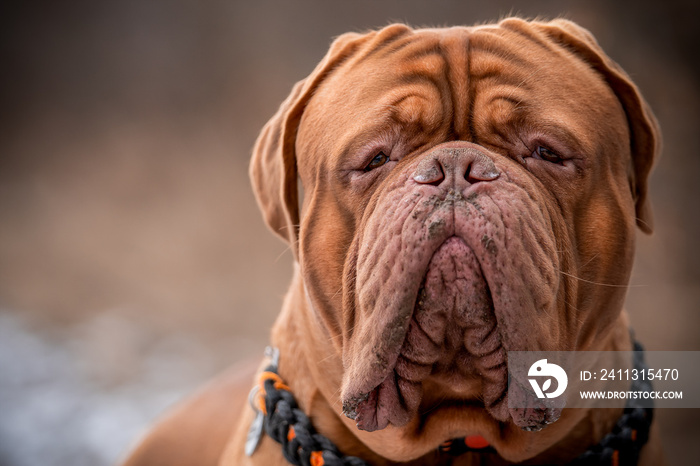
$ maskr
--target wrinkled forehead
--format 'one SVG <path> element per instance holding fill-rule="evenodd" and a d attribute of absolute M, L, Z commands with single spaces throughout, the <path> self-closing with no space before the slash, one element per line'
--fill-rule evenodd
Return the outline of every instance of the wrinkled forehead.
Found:
<path fill-rule="evenodd" d="M 480 117 L 476 112 L 492 106 L 485 113 L 504 121 L 514 112 L 540 114 L 546 113 L 552 120 L 571 122 L 572 131 L 593 132 L 601 118 L 611 118 L 610 109 L 622 120 L 624 113 L 616 97 L 599 74 L 568 50 L 534 31 L 530 34 L 491 25 L 489 26 L 412 30 L 383 41 L 369 41 L 358 51 L 346 60 L 323 81 L 306 107 L 299 131 L 298 150 L 308 150 L 321 143 L 324 153 L 335 153 L 354 139 L 372 136 L 378 129 L 415 127 L 423 131 L 452 131 L 458 138 L 468 140 L 473 136 L 468 133 L 469 120 Z"/>

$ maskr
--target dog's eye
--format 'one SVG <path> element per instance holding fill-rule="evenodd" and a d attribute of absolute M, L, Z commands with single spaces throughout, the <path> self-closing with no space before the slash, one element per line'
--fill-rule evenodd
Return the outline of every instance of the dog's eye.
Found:
<path fill-rule="evenodd" d="M 562 158 L 558 154 L 547 148 L 542 146 L 538 146 L 532 154 L 532 157 L 546 161 L 552 163 L 556 163 L 558 164 L 562 162 Z"/>
<path fill-rule="evenodd" d="M 379 152 L 370 162 L 365 168 L 364 171 L 369 171 L 380 167 L 389 161 L 389 157 L 383 152 Z"/>

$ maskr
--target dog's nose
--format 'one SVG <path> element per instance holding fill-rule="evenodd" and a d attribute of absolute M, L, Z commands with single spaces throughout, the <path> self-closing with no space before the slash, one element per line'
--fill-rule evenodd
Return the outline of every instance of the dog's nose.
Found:
<path fill-rule="evenodd" d="M 450 146 L 438 146 L 427 154 L 418 164 L 413 175 L 413 180 L 421 184 L 440 185 L 446 182 L 456 186 L 467 183 L 472 184 L 483 181 L 491 181 L 497 179 L 500 174 L 491 158 L 477 148 L 471 145 L 463 146 Z"/>

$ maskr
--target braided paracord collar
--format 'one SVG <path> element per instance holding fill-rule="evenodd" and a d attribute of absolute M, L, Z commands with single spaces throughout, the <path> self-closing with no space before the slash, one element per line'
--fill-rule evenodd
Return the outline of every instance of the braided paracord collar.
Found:
<path fill-rule="evenodd" d="M 251 391 L 249 399 L 257 415 L 249 431 L 245 454 L 252 456 L 264 431 L 274 440 L 281 445 L 284 456 L 290 464 L 298 466 L 370 466 L 366 461 L 356 457 L 344 456 L 329 439 L 315 431 L 308 416 L 299 409 L 293 395 L 277 373 L 279 357 L 278 349 L 267 347 L 266 354 L 272 360 L 260 377 L 260 383 Z M 598 444 L 591 447 L 569 464 L 573 466 L 605 465 L 614 466 L 631 466 L 637 464 L 641 449 L 647 443 L 654 408 L 642 408 L 638 400 L 629 399 L 626 404 L 623 414 L 614 427 Z M 438 450 L 456 457 L 468 451 L 495 452 L 491 447 L 480 445 L 476 448 L 464 439 L 455 439 L 444 443 Z M 643 356 L 643 346 L 634 341 L 634 367 L 640 371 L 647 369 Z M 631 390 L 651 392 L 651 383 L 645 379 L 632 382 Z"/>

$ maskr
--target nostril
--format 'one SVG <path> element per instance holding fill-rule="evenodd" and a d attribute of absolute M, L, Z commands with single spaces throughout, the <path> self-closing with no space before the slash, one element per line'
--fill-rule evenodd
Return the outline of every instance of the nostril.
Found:
<path fill-rule="evenodd" d="M 470 183 L 475 183 L 483 181 L 492 181 L 496 179 L 500 176 L 500 172 L 492 171 L 484 173 L 476 173 L 468 168 L 464 178 Z"/>
<path fill-rule="evenodd" d="M 428 159 L 421 162 L 416 169 L 413 176 L 413 180 L 421 184 L 432 184 L 436 185 L 441 183 L 444 180 L 445 176 L 441 166 L 437 162 L 435 159 Z"/>
<path fill-rule="evenodd" d="M 473 183 L 484 181 L 491 181 L 497 179 L 500 175 L 500 173 L 489 158 L 487 163 L 471 163 L 467 166 L 464 177 L 468 182 Z"/>

